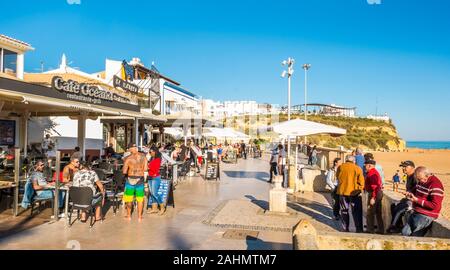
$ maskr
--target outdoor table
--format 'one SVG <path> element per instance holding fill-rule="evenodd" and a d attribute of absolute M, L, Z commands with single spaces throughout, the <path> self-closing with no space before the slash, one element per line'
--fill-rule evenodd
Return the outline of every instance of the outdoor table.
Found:
<path fill-rule="evenodd" d="M 10 181 L 0 181 L 0 192 L 2 192 L 4 190 L 10 189 L 14 189 L 16 188 L 16 184 L 14 182 Z M 14 206 L 13 208 L 13 214 L 14 212 Z"/>
<path fill-rule="evenodd" d="M 0 181 L 0 189 L 8 189 L 16 186 L 15 185 L 13 182 L 5 181 Z"/>
<path fill-rule="evenodd" d="M 66 221 L 67 223 L 68 219 L 68 213 L 69 195 L 69 189 L 72 184 L 70 183 L 66 183 L 68 184 L 62 184 L 58 189 L 66 192 L 65 201 L 65 208 L 64 213 Z M 50 185 L 46 187 L 49 189 L 55 191 L 56 190 L 56 189 L 55 185 Z M 59 208 L 59 202 L 54 201 L 54 208 Z M 54 191 L 54 198 L 56 197 L 56 195 Z"/>

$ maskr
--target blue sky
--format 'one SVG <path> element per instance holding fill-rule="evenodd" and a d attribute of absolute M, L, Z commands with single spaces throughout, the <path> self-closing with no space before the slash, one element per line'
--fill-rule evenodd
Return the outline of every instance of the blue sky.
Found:
<path fill-rule="evenodd" d="M 280 77 L 282 70 L 281 61 L 290 56 L 296 58 L 297 64 L 293 80 L 292 99 L 295 104 L 303 103 L 304 79 L 301 63 L 310 63 L 308 101 L 358 107 L 358 115 L 375 114 L 378 99 L 378 112 L 389 112 L 402 137 L 408 140 L 450 140 L 450 90 L 450 0 L 382 0 L 380 5 L 369 5 L 366 0 L 243 0 L 141 1 L 133 0 L 123 1 L 81 0 L 81 5 L 69 5 L 66 0 L 43 1 L 8 1 L 1 4 L 0 32 L 30 43 L 37 49 L 26 56 L 26 71 L 35 72 L 40 66 L 40 61 L 44 61 L 46 69 L 57 66 L 62 53 L 66 53 L 73 66 L 88 72 L 102 71 L 105 58 L 121 60 L 139 56 L 148 66 L 154 60 L 159 70 L 200 96 L 220 100 L 253 100 L 278 104 L 287 104 L 286 80 Z"/>

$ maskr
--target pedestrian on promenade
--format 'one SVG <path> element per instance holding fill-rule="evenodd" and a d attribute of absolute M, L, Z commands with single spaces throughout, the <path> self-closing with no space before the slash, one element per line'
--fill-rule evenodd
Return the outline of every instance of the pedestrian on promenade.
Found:
<path fill-rule="evenodd" d="M 276 147 L 274 150 L 273 148 L 271 155 L 269 163 L 270 163 L 270 176 L 269 183 L 272 183 L 273 179 L 273 175 L 277 176 L 278 174 L 277 168 L 278 160 L 278 150 Z"/>
<path fill-rule="evenodd" d="M 247 154 L 246 143 L 245 145 L 244 141 L 242 141 L 240 146 L 242 155 L 241 156 L 245 159 L 247 159 Z"/>
<path fill-rule="evenodd" d="M 382 185 L 381 177 L 378 171 L 375 167 L 376 165 L 376 161 L 370 159 L 365 162 L 365 168 L 367 173 L 365 177 L 365 190 L 367 194 L 367 203 L 368 201 L 367 210 L 367 217 L 366 215 L 368 233 L 374 233 L 374 222 L 376 216 L 377 226 L 377 234 L 384 234 L 384 225 L 382 217 L 382 200 L 383 196 Z"/>
<path fill-rule="evenodd" d="M 283 186 L 286 181 L 287 176 L 286 176 L 285 172 L 286 160 L 286 153 L 282 144 L 279 144 L 278 147 L 278 173 L 282 175 L 283 177 Z"/>
<path fill-rule="evenodd" d="M 50 134 L 46 134 L 44 139 L 43 140 L 41 144 L 42 153 L 45 157 L 46 156 L 49 149 L 49 148 L 53 149 L 55 145 L 53 141 L 50 137 Z"/>
<path fill-rule="evenodd" d="M 315 144 L 310 153 L 310 155 L 308 161 L 309 159 L 309 165 L 313 166 L 317 165 L 318 157 L 318 153 L 322 153 L 318 151 L 317 152 L 317 147 Z"/>
<path fill-rule="evenodd" d="M 221 144 L 220 143 L 217 149 L 217 153 L 219 163 L 220 162 L 222 161 L 223 149 Z"/>
<path fill-rule="evenodd" d="M 333 202 L 333 214 L 335 219 L 338 220 L 340 217 L 339 209 L 340 211 L 339 202 L 339 196 L 337 193 L 338 181 L 336 173 L 338 168 L 342 165 L 342 161 L 341 158 L 335 158 L 333 162 L 333 166 L 327 171 L 326 182 L 327 186 L 331 188 L 331 194 Z"/>
<path fill-rule="evenodd" d="M 362 169 L 355 164 L 355 157 L 350 155 L 346 157 L 346 162 L 337 169 L 337 177 L 339 184 L 337 190 L 337 194 L 339 195 L 340 203 L 340 211 L 341 219 L 344 231 L 349 232 L 350 218 L 349 211 L 351 208 L 354 223 L 356 227 L 356 232 L 360 233 L 363 232 L 362 203 L 362 192 L 364 188 L 365 181 Z"/>
<path fill-rule="evenodd" d="M 393 177 L 393 190 L 394 192 L 398 192 L 399 182 L 400 184 L 400 179 L 399 170 L 397 170 L 395 175 Z"/>
<path fill-rule="evenodd" d="M 355 161 L 356 165 L 358 165 L 364 172 L 364 168 L 365 158 L 364 158 L 362 150 L 360 148 L 356 148 L 355 155 Z"/>
<path fill-rule="evenodd" d="M 376 163 L 376 167 L 375 168 L 378 172 L 380 175 L 382 182 L 383 188 L 385 184 L 385 180 L 384 171 L 382 167 L 379 163 Z M 371 153 L 368 153 L 364 154 L 364 160 L 366 161 L 371 160 L 375 160 L 374 155 Z M 365 167 L 364 168 L 363 170 L 364 176 L 366 176 L 367 171 Z"/>
<path fill-rule="evenodd" d="M 138 221 L 142 221 L 143 207 L 144 198 L 145 194 L 144 179 L 144 174 L 147 168 L 147 160 L 144 154 L 140 153 L 137 148 L 136 144 L 132 144 L 128 147 L 131 154 L 125 161 L 123 167 L 123 174 L 127 176 L 127 177 L 123 199 L 126 204 L 127 214 L 126 219 L 131 220 L 132 204 L 134 197 L 136 197 L 138 212 Z"/>
<path fill-rule="evenodd" d="M 407 222 L 402 230 L 402 235 L 407 236 L 424 236 L 429 229 L 433 221 L 439 217 L 444 197 L 444 188 L 441 181 L 437 177 L 430 173 L 426 167 L 420 166 L 415 171 L 415 176 L 418 182 L 416 186 L 412 191 L 406 193 L 406 198 L 413 203 L 413 213 L 407 218 Z"/>
<path fill-rule="evenodd" d="M 148 199 L 148 207 L 151 208 L 148 212 L 150 214 L 154 214 L 158 213 L 158 205 L 160 208 L 160 213 L 163 214 L 166 210 L 166 208 L 162 196 L 158 192 L 160 188 L 161 182 L 160 168 L 161 166 L 161 152 L 155 147 L 151 147 L 150 152 L 151 158 L 148 164 L 148 182 L 150 189 L 150 195 Z"/>
<path fill-rule="evenodd" d="M 309 157 L 311 154 L 312 148 L 312 144 L 310 141 L 306 146 L 306 155 Z"/>
<path fill-rule="evenodd" d="M 406 198 L 401 199 L 397 204 L 392 204 L 391 207 L 392 220 L 388 230 L 389 233 L 400 233 L 404 225 L 403 218 L 408 211 L 412 211 L 413 207 L 412 202 Z M 406 192 L 412 192 L 417 182 L 414 175 L 415 171 L 415 165 L 413 161 L 408 160 L 403 162 L 399 165 L 402 169 L 403 173 L 407 175 L 406 186 Z"/>

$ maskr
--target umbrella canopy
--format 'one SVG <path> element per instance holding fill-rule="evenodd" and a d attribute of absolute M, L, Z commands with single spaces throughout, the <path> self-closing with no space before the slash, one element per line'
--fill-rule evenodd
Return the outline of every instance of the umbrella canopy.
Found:
<path fill-rule="evenodd" d="M 340 136 L 346 134 L 346 130 L 333 126 L 310 121 L 303 120 L 299 119 L 294 119 L 296 120 L 292 120 L 280 123 L 267 127 L 259 131 L 266 132 L 274 132 L 279 134 L 283 136 L 297 137 L 314 135 L 319 134 L 328 134 L 334 136 Z"/>
<path fill-rule="evenodd" d="M 206 137 L 224 138 L 237 139 L 241 139 L 243 140 L 251 138 L 249 136 L 243 133 L 234 130 L 230 128 L 204 128 L 204 131 L 203 136 Z"/>
<path fill-rule="evenodd" d="M 185 137 L 183 128 L 179 127 L 166 127 L 168 128 L 164 128 L 164 134 L 167 134 L 175 138 L 176 139 L 180 139 Z M 194 137 L 189 130 L 186 135 L 186 137 Z M 151 132 L 155 133 L 159 133 L 159 130 L 156 129 Z"/>

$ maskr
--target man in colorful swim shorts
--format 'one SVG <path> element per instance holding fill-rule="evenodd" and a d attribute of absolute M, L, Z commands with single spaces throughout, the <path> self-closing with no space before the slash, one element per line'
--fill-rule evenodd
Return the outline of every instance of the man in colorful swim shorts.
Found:
<path fill-rule="evenodd" d="M 145 192 L 144 185 L 144 173 L 147 168 L 147 160 L 144 154 L 138 152 L 137 144 L 131 144 L 129 147 L 129 151 L 131 155 L 127 157 L 124 163 L 123 170 L 123 174 L 127 176 L 124 195 L 123 199 L 126 204 L 127 214 L 126 219 L 131 220 L 132 203 L 135 196 L 136 197 L 138 212 L 138 221 L 142 221 L 143 209 Z"/>

